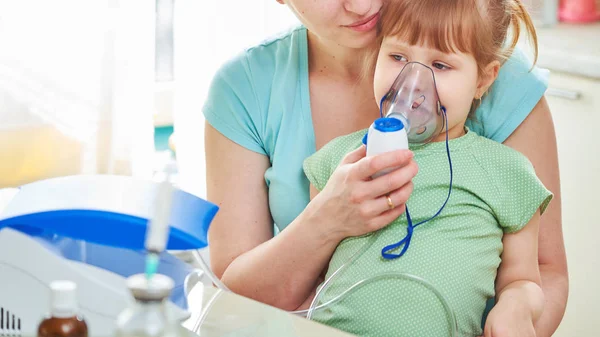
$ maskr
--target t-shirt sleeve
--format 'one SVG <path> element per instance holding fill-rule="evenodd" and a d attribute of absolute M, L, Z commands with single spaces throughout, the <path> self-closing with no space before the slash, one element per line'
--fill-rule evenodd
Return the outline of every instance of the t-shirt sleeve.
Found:
<path fill-rule="evenodd" d="M 494 175 L 496 186 L 499 193 L 493 208 L 500 225 L 505 233 L 512 233 L 517 232 L 527 225 L 531 219 L 538 210 L 543 214 L 550 202 L 553 196 L 551 192 L 544 186 L 535 173 L 533 166 L 527 158 L 514 150 L 510 150 L 510 155 L 499 161 L 489 164 L 496 166 L 491 173 Z"/>
<path fill-rule="evenodd" d="M 211 83 L 203 109 L 204 116 L 208 123 L 227 138 L 248 149 L 261 154 L 267 154 L 262 140 L 263 118 L 255 93 L 254 86 L 246 54 L 243 53 L 225 64 L 217 71 Z"/>
<path fill-rule="evenodd" d="M 347 154 L 361 145 L 360 140 L 366 131 L 359 131 L 352 134 L 336 138 L 325 145 L 318 151 L 306 159 L 303 164 L 303 169 L 310 183 L 320 192 L 325 187 L 329 179 L 335 170 Z"/>
<path fill-rule="evenodd" d="M 501 143 L 507 139 L 525 119 L 543 96 L 548 86 L 549 71 L 538 67 L 531 69 L 532 63 L 523 52 L 517 48 L 509 59 L 504 63 L 499 72 L 498 77 L 490 89 L 489 94 L 484 97 L 475 115 L 475 119 L 467 121 L 467 126 L 478 134 L 492 140 Z"/>
<path fill-rule="evenodd" d="M 333 165 L 334 160 L 331 149 L 331 143 L 328 143 L 318 151 L 304 160 L 303 167 L 304 172 L 310 183 L 320 192 L 326 185 L 335 168 Z"/>

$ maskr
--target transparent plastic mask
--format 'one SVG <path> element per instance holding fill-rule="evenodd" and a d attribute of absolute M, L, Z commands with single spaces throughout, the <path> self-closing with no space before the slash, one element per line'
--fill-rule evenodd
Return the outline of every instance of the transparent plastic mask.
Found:
<path fill-rule="evenodd" d="M 387 93 L 382 99 L 381 104 L 381 114 L 385 117 L 392 117 L 400 119 L 405 124 L 409 143 L 418 145 L 427 143 L 440 134 L 444 126 L 444 121 L 435 81 L 433 70 L 429 67 L 417 62 L 410 62 L 405 65 L 400 73 Z"/>

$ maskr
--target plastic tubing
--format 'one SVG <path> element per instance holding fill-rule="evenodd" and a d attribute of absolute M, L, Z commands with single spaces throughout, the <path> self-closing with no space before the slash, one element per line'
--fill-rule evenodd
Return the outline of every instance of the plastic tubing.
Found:
<path fill-rule="evenodd" d="M 301 316 L 306 316 L 310 321 L 315 311 L 321 310 L 335 304 L 369 283 L 386 279 L 397 279 L 413 281 L 422 285 L 434 293 L 437 298 L 443 305 L 448 323 L 451 328 L 450 337 L 456 337 L 458 332 L 456 318 L 454 313 L 446 297 L 434 286 L 426 280 L 420 277 L 406 273 L 396 272 L 382 273 L 360 280 L 340 294 L 334 298 L 324 303 L 317 305 L 330 286 L 343 272 L 346 269 L 366 252 L 376 241 L 381 231 L 378 231 L 369 235 L 369 240 L 329 277 L 324 282 L 317 292 L 309 308 L 305 310 L 289 311 L 289 313 Z M 221 291 L 231 292 L 215 275 L 204 260 L 199 251 L 194 251 L 194 256 L 198 261 L 212 282 L 221 290 L 216 293 L 203 311 L 202 316 L 197 325 L 199 329 L 214 302 L 221 295 Z"/>
<path fill-rule="evenodd" d="M 230 292 L 230 289 L 214 274 L 209 266 L 203 258 L 199 250 L 194 250 L 193 249 L 192 254 L 196 259 L 205 273 L 209 278 L 214 285 L 218 288 L 225 291 Z"/>
<path fill-rule="evenodd" d="M 450 336 L 456 337 L 458 332 L 455 314 L 450 305 L 446 297 L 434 286 L 426 280 L 420 277 L 406 273 L 398 272 L 394 272 L 382 273 L 360 280 L 340 294 L 334 298 L 325 303 L 318 305 L 319 301 L 323 296 L 336 278 L 349 266 L 374 244 L 380 232 L 379 231 L 372 234 L 369 240 L 352 256 L 329 277 L 318 290 L 308 310 L 297 311 L 291 313 L 298 314 L 306 313 L 306 318 L 311 320 L 314 312 L 328 307 L 342 300 L 364 286 L 372 282 L 379 281 L 385 279 L 397 279 L 413 281 L 422 285 L 434 293 L 434 294 L 442 304 L 446 313 L 446 317 L 449 325 L 451 327 Z"/>

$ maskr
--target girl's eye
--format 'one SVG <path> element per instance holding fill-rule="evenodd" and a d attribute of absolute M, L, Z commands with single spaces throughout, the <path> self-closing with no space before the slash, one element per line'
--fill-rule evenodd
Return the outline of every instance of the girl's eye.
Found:
<path fill-rule="evenodd" d="M 433 67 L 439 70 L 446 70 L 450 69 L 450 67 L 442 63 L 436 62 L 434 62 L 433 65 Z"/>
<path fill-rule="evenodd" d="M 407 62 L 407 58 L 402 55 L 391 55 L 392 58 L 396 61 L 403 62 Z"/>

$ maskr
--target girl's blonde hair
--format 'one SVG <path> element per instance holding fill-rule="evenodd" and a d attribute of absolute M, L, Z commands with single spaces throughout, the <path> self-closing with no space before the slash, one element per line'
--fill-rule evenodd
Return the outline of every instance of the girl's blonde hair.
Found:
<path fill-rule="evenodd" d="M 379 36 L 376 43 L 376 47 L 368 53 L 366 59 L 368 71 L 372 76 L 379 48 L 384 37 L 394 36 L 407 41 L 412 45 L 421 44 L 435 48 L 445 53 L 449 53 L 458 51 L 473 55 L 477 63 L 480 74 L 491 61 L 498 60 L 502 63 L 511 55 L 521 35 L 521 24 L 525 27 L 534 48 L 534 65 L 537 60 L 538 49 L 536 32 L 530 16 L 520 0 L 388 0 L 382 10 L 379 26 Z"/>

